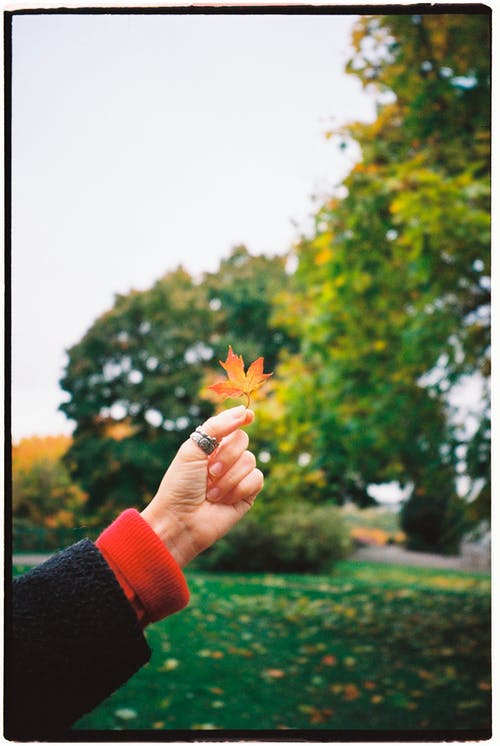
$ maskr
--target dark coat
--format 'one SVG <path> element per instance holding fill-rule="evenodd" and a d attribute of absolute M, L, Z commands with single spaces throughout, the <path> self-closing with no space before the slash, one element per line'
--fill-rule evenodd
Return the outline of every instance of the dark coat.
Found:
<path fill-rule="evenodd" d="M 5 737 L 14 740 L 62 740 L 70 727 L 84 714 L 92 709 L 119 687 L 149 659 L 151 653 L 143 635 L 134 612 L 109 566 L 93 543 L 85 539 L 54 556 L 46 562 L 13 581 L 11 602 L 12 620 L 6 617 L 5 682 Z"/>

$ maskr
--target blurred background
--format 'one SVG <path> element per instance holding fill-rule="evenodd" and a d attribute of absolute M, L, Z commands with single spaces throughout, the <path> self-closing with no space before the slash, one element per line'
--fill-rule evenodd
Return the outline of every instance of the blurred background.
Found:
<path fill-rule="evenodd" d="M 480 5 L 473 12 L 384 15 L 179 13 L 13 13 L 12 22 L 12 333 L 13 533 L 16 570 L 84 535 L 94 536 L 123 509 L 147 504 L 177 447 L 201 421 L 223 405 L 206 388 L 220 379 L 229 344 L 249 364 L 261 354 L 273 376 L 252 401 L 257 417 L 248 434 L 267 483 L 251 514 L 191 568 L 192 605 L 187 612 L 149 631 L 159 658 L 81 724 L 89 728 L 247 728 L 261 728 L 486 729 L 491 715 L 489 635 L 490 457 L 490 13 Z M 242 698 L 229 691 L 236 664 L 252 685 Z M 186 628 L 198 647 L 181 656 Z M 220 623 L 230 630 L 221 646 Z M 269 712 L 269 697 L 283 703 Z M 387 647 L 383 672 L 379 652 Z"/>

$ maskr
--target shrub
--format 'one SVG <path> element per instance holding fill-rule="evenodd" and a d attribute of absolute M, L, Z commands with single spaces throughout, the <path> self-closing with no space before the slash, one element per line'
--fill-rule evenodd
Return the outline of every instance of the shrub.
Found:
<path fill-rule="evenodd" d="M 254 515 L 250 513 L 232 529 L 230 533 L 221 539 L 197 559 L 196 565 L 203 569 L 240 572 L 248 572 L 266 570 L 272 556 L 272 533 L 268 523 L 258 521 Z"/>
<path fill-rule="evenodd" d="M 416 551 L 435 552 L 447 555 L 453 555 L 458 553 L 461 539 L 468 527 L 465 513 L 466 509 L 466 504 L 456 496 L 448 496 L 437 491 L 433 498 L 425 493 L 415 492 L 403 506 L 401 516 L 401 525 L 407 537 L 406 545 L 408 549 Z"/>
<path fill-rule="evenodd" d="M 271 571 L 286 572 L 315 572 L 328 571 L 334 562 L 347 556 L 352 548 L 351 540 L 338 508 L 333 505 L 314 507 L 306 503 L 298 503 L 287 510 L 276 514 L 272 518 L 258 517 L 250 514 L 229 533 L 200 558 L 197 564 L 204 569 L 243 572 Z"/>

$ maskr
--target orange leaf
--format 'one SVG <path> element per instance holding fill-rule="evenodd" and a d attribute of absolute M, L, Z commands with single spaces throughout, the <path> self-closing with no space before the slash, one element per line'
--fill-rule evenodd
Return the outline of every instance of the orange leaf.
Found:
<path fill-rule="evenodd" d="M 227 358 L 225 362 L 219 361 L 226 372 L 228 380 L 211 385 L 207 387 L 225 398 L 230 397 L 239 397 L 245 395 L 247 398 L 247 407 L 250 402 L 250 395 L 262 386 L 266 379 L 272 375 L 272 373 L 263 373 L 264 358 L 260 357 L 253 362 L 245 373 L 243 357 L 234 353 L 231 346 L 229 346 Z"/>
<path fill-rule="evenodd" d="M 329 654 L 323 657 L 321 661 L 323 665 L 331 666 L 335 666 L 337 664 L 337 660 L 335 655 Z"/>
<path fill-rule="evenodd" d="M 360 692 L 356 684 L 346 684 L 344 687 L 344 698 L 349 701 L 352 701 L 358 699 L 360 695 Z"/>
<path fill-rule="evenodd" d="M 282 678 L 285 676 L 285 672 L 283 670 L 279 669 L 269 669 L 265 671 L 266 675 L 272 678 Z"/>
<path fill-rule="evenodd" d="M 478 688 L 481 690 L 486 691 L 490 691 L 491 689 L 491 685 L 489 682 L 481 681 L 480 683 L 479 681 Z"/>

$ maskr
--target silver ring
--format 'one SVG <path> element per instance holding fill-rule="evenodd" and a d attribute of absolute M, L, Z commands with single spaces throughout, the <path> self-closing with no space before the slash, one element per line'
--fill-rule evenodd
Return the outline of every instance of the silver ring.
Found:
<path fill-rule="evenodd" d="M 191 433 L 190 437 L 208 456 L 220 445 L 216 438 L 209 435 L 204 432 L 201 427 L 197 427 L 195 431 Z"/>

